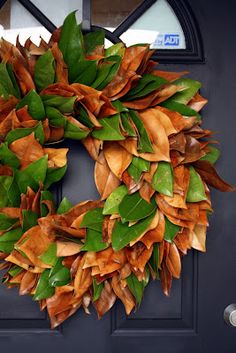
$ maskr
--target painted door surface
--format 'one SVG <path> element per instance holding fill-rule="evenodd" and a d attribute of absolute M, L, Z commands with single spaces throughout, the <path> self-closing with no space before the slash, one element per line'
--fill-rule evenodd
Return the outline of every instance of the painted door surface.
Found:
<path fill-rule="evenodd" d="M 143 353 L 234 353 L 236 349 L 236 329 L 225 324 L 223 317 L 224 308 L 231 303 L 236 302 L 236 257 L 235 214 L 236 193 L 224 194 L 213 190 L 212 199 L 215 211 L 210 220 L 210 226 L 207 239 L 207 254 L 190 253 L 183 260 L 183 270 L 181 279 L 174 281 L 170 299 L 164 296 L 158 282 L 151 283 L 146 290 L 143 302 L 139 310 L 127 318 L 122 307 L 119 303 L 99 321 L 92 309 L 91 315 L 87 315 L 80 311 L 64 323 L 59 329 L 51 330 L 45 313 L 39 311 L 37 303 L 32 302 L 30 297 L 19 297 L 16 289 L 7 290 L 4 285 L 0 285 L 0 352 L 67 353 L 75 352 L 86 353 L 124 353 L 128 352 Z M 235 137 L 236 129 L 236 112 L 235 108 L 236 86 L 235 82 L 236 72 L 235 60 L 236 56 L 235 36 L 236 30 L 235 17 L 236 5 L 234 1 L 189 0 L 185 16 L 189 15 L 195 19 L 195 29 L 199 37 L 190 55 L 186 52 L 176 54 L 176 58 L 167 52 L 160 54 L 160 68 L 175 71 L 190 71 L 190 76 L 203 82 L 202 95 L 210 100 L 203 112 L 203 126 L 217 132 L 216 136 L 221 142 L 222 157 L 218 164 L 218 172 L 229 182 L 235 183 L 236 159 Z M 61 186 L 60 196 L 67 196 L 73 204 L 85 199 L 98 197 L 93 178 L 94 163 L 80 144 L 76 141 L 63 143 L 70 148 L 67 174 Z M 179 3 L 172 0 L 170 4 Z M 181 7 L 176 6 L 179 12 Z"/>

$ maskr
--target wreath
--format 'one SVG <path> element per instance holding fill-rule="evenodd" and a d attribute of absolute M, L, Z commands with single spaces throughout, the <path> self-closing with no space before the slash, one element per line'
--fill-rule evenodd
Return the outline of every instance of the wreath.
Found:
<path fill-rule="evenodd" d="M 211 131 L 201 128 L 202 121 L 199 112 L 207 101 L 199 94 L 200 82 L 182 76 L 187 72 L 166 72 L 157 69 L 157 63 L 150 58 L 153 52 L 148 45 L 141 44 L 127 47 L 122 42 L 104 49 L 104 31 L 100 30 L 83 35 L 73 12 L 67 16 L 62 27 L 56 30 L 47 44 L 42 38 L 38 47 L 29 38 L 22 47 L 18 39 L 15 46 L 1 38 L 0 43 L 0 196 L 0 247 L 1 269 L 6 269 L 2 280 L 8 287 L 19 286 L 19 295 L 31 294 L 34 301 L 38 301 L 41 309 L 47 308 L 53 329 L 60 324 L 82 306 L 87 314 L 92 302 L 100 318 L 110 309 L 118 298 L 123 302 L 127 314 L 140 305 L 144 290 L 151 278 L 159 280 L 165 294 L 169 295 L 173 278 L 179 278 L 181 271 L 181 258 L 192 248 L 204 252 L 208 217 L 212 213 L 209 186 L 225 191 L 231 191 L 232 187 L 221 179 L 215 171 L 214 164 L 219 156 Z M 95 162 L 94 180 L 101 197 L 96 201 L 88 200 L 73 206 L 65 197 L 56 208 L 50 189 L 51 185 L 61 180 L 67 169 L 67 148 L 52 146 L 64 139 L 80 140 Z"/>

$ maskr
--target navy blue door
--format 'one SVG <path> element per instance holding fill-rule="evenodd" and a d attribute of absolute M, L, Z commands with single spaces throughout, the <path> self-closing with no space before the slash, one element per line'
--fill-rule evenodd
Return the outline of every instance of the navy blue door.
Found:
<path fill-rule="evenodd" d="M 98 321 L 94 312 L 86 316 L 82 311 L 78 312 L 58 329 L 50 330 L 49 323 L 45 313 L 38 310 L 38 306 L 28 297 L 19 297 L 15 289 L 8 290 L 0 284 L 0 352 L 67 353 L 73 352 L 90 353 L 152 353 L 234 353 L 236 349 L 236 329 L 225 324 L 223 316 L 224 310 L 229 304 L 236 302 L 236 256 L 235 213 L 236 193 L 222 194 L 213 190 L 213 203 L 215 211 L 211 218 L 207 241 L 207 254 L 190 252 L 183 261 L 182 279 L 174 281 L 170 299 L 163 296 L 159 283 L 154 282 L 147 288 L 143 302 L 139 310 L 127 318 L 121 305 L 116 304 L 112 311 Z M 188 0 L 189 2 L 182 0 L 170 0 L 169 3 L 182 21 L 188 44 L 186 49 L 173 52 L 166 50 L 157 53 L 160 63 L 160 68 L 175 71 L 190 71 L 193 78 L 203 82 L 202 94 L 210 100 L 203 112 L 204 127 L 208 127 L 217 132 L 217 137 L 221 142 L 222 157 L 218 165 L 219 173 L 230 182 L 235 182 L 236 160 L 235 138 L 236 126 L 235 107 L 236 87 L 235 80 L 236 74 L 235 19 L 236 5 L 235 1 Z M 67 196 L 74 204 L 80 200 L 98 197 L 93 179 L 93 162 L 78 142 L 65 143 L 70 147 L 68 172 L 61 187 L 62 196 Z"/>

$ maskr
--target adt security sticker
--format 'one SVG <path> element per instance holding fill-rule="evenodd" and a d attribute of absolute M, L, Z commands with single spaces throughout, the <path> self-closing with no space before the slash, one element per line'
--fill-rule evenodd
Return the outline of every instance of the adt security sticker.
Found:
<path fill-rule="evenodd" d="M 153 44 L 152 43 L 152 48 L 176 48 L 180 47 L 180 35 L 176 33 L 159 33 L 156 38 Z"/>

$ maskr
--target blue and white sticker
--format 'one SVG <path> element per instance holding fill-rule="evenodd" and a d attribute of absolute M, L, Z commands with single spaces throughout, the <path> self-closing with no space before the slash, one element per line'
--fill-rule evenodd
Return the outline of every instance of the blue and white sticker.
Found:
<path fill-rule="evenodd" d="M 167 48 L 165 49 L 171 48 L 176 49 L 181 47 L 181 39 L 180 34 L 176 33 L 159 33 L 156 38 L 152 45 L 152 48 Z"/>

